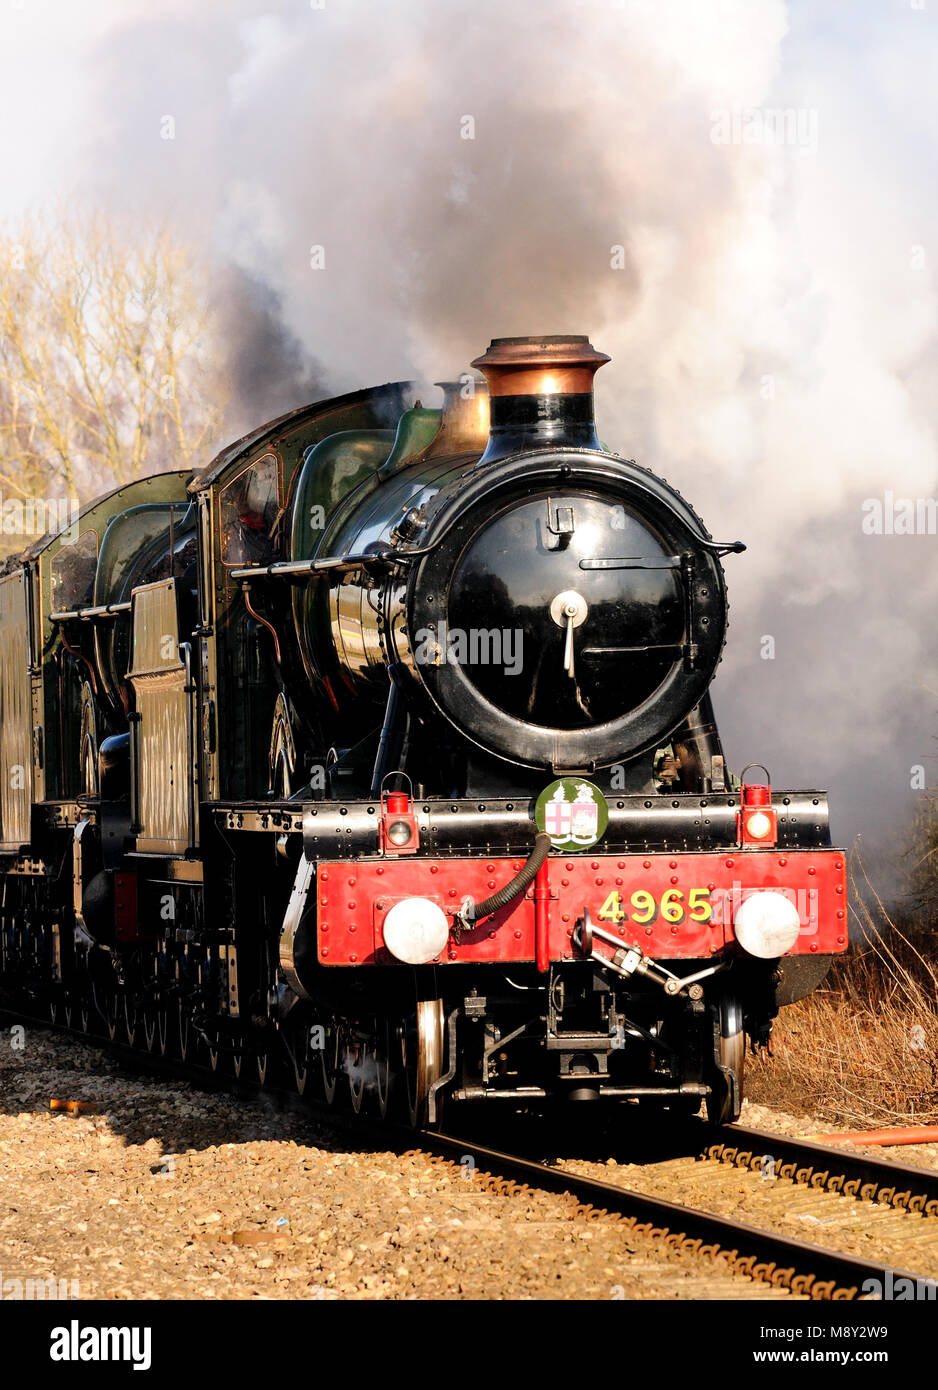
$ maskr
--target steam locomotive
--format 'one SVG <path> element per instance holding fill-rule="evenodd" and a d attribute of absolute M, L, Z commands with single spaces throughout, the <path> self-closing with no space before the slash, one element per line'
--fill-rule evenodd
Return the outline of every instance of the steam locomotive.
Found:
<path fill-rule="evenodd" d="M 777 1010 L 815 988 L 847 941 L 845 854 L 831 847 L 824 793 L 773 790 L 764 769 L 734 777 L 726 767 L 708 692 L 724 646 L 728 609 L 721 557 L 745 547 L 714 542 L 691 507 L 662 478 L 600 445 L 593 418 L 593 375 L 609 358 L 576 336 L 496 339 L 460 381 L 444 383 L 442 409 L 426 409 L 401 382 L 317 402 L 257 429 L 194 476 L 173 470 L 128 484 L 90 505 L 72 526 L 7 561 L 0 577 L 0 1002 L 155 1054 L 305 1091 L 328 1103 L 404 1114 L 414 1126 L 439 1124 L 443 1105 L 637 1103 L 729 1121 L 740 1113 L 746 1043 L 766 1044 Z"/>

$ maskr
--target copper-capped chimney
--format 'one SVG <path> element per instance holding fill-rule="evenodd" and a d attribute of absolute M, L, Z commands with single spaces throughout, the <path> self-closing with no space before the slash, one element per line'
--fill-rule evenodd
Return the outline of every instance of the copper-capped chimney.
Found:
<path fill-rule="evenodd" d="M 593 400 L 593 376 L 610 358 L 594 349 L 586 336 L 571 335 L 493 339 L 487 351 L 471 364 L 482 371 L 487 379 L 490 398 L 490 427 L 488 444 L 480 462 L 488 462 L 520 450 L 546 447 L 571 446 L 596 449 L 600 447 L 595 427 Z"/>

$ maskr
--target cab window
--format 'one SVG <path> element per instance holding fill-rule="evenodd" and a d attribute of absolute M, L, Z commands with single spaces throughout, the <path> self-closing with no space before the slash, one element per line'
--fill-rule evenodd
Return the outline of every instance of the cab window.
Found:
<path fill-rule="evenodd" d="M 85 532 L 73 542 L 64 544 L 51 561 L 52 611 L 71 611 L 79 607 L 90 605 L 92 601 L 97 559 L 98 542 L 96 533 L 90 530 Z"/>
<path fill-rule="evenodd" d="M 267 564 L 276 558 L 276 529 L 280 521 L 279 463 L 274 455 L 266 455 L 243 471 L 222 490 L 220 501 L 220 539 L 222 560 L 229 565 Z"/>

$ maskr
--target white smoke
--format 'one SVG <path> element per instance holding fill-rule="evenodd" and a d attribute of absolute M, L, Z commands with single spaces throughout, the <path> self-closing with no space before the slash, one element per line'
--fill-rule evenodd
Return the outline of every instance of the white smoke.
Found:
<path fill-rule="evenodd" d="M 233 315 L 243 369 L 270 339 L 270 305 L 281 304 L 283 343 L 301 343 L 331 391 L 414 374 L 432 380 L 457 373 L 496 335 L 584 331 L 614 359 L 596 381 L 600 437 L 669 478 L 694 504 L 718 539 L 746 539 L 748 554 L 727 560 L 733 624 L 714 698 L 733 764 L 761 757 L 778 783 L 830 785 L 838 836 L 865 831 L 876 844 L 915 807 L 912 767 L 922 763 L 935 783 L 932 740 L 938 696 L 935 537 L 864 536 L 860 503 L 891 489 L 897 497 L 935 494 L 935 181 L 930 175 L 937 117 L 927 100 L 938 46 L 934 13 L 901 0 L 871 6 L 753 0 L 328 0 L 201 0 L 90 2 L 81 7 L 78 127 L 62 103 L 57 168 L 79 159 L 83 195 L 121 209 L 159 213 L 199 237 L 220 268 L 263 290 L 266 324 L 256 340 L 250 311 Z M 282 408 L 309 373 L 285 363 Z M 73 8 L 30 0 L 44 14 Z"/>

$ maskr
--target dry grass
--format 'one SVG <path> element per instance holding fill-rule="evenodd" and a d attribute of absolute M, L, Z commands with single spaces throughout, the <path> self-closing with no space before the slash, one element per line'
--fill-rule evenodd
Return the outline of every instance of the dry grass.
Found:
<path fill-rule="evenodd" d="M 799 1003 L 782 1010 L 773 1033 L 773 1059 L 750 1059 L 746 1090 L 751 1100 L 846 1125 L 874 1126 L 938 1121 L 938 971 L 927 946 L 913 941 L 894 924 L 857 860 L 852 877 L 854 925 L 862 942 L 835 964 L 823 987 Z"/>

